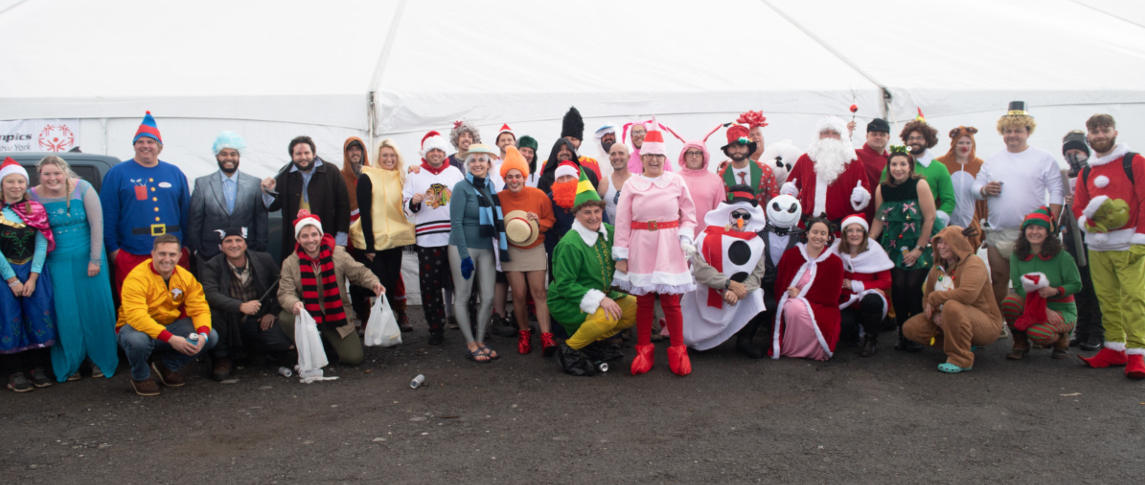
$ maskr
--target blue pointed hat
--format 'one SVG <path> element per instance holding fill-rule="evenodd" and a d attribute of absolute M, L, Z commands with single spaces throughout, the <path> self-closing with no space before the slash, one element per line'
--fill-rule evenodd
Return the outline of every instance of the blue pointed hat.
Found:
<path fill-rule="evenodd" d="M 133 139 L 133 144 L 141 138 L 141 137 L 146 136 L 151 138 L 162 144 L 161 136 L 156 124 L 155 120 L 148 110 Z"/>

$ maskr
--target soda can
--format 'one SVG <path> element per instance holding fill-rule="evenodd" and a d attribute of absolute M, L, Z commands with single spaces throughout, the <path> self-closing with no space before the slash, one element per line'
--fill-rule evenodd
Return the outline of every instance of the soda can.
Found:
<path fill-rule="evenodd" d="M 601 373 L 607 373 L 609 369 L 609 364 L 606 362 L 597 362 L 596 365 L 597 371 Z"/>
<path fill-rule="evenodd" d="M 425 381 L 425 376 L 422 374 L 420 374 L 410 381 L 410 385 L 411 389 L 415 389 L 422 385 Z"/>
<path fill-rule="evenodd" d="M 290 368 L 286 367 L 279 367 L 278 372 L 280 374 L 285 377 L 292 377 L 293 373 L 293 372 Z"/>
<path fill-rule="evenodd" d="M 196 346 L 199 344 L 200 336 L 198 333 L 192 333 L 186 337 L 186 339 L 191 345 Z"/>

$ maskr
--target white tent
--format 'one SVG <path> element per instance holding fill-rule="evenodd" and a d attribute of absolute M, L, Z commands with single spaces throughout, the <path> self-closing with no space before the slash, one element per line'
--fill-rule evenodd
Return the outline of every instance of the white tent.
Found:
<path fill-rule="evenodd" d="M 163 158 L 181 166 L 191 179 L 216 169 L 209 147 L 218 131 L 233 129 L 248 140 L 243 169 L 264 177 L 287 161 L 286 141 L 302 133 L 316 138 L 319 155 L 340 165 L 342 141 L 353 135 L 369 139 L 394 138 L 413 164 L 420 138 L 428 129 L 446 131 L 454 120 L 465 118 L 482 128 L 488 141 L 502 123 L 540 140 L 542 157 L 559 134 L 561 115 L 574 104 L 586 118 L 586 139 L 599 125 L 645 119 L 652 114 L 690 140 L 748 109 L 762 109 L 768 118 L 767 141 L 790 139 L 806 147 L 815 119 L 830 113 L 846 118 L 849 104 L 858 104 L 860 122 L 879 115 L 902 122 L 920 107 L 942 134 L 959 124 L 978 126 L 981 155 L 1002 148 L 992 127 L 1009 100 L 1025 100 L 1040 124 L 1031 143 L 1057 153 L 1062 135 L 1098 111 L 1118 118 L 1124 140 L 1142 146 L 1145 111 L 1145 5 L 1127 0 L 969 0 L 956 4 L 875 0 L 865 2 L 774 0 L 624 2 L 593 0 L 562 5 L 517 0 L 324 2 L 200 0 L 196 2 L 0 0 L 0 29 L 10 41 L 0 53 L 0 119 L 80 118 L 82 149 L 129 159 L 131 138 L 145 109 L 153 111 L 166 143 Z M 718 132 L 707 144 L 716 154 L 724 135 Z M 590 142 L 581 152 L 596 156 Z"/>

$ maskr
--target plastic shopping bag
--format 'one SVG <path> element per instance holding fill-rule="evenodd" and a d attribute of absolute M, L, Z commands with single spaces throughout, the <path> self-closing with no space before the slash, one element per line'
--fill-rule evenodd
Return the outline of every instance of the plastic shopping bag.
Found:
<path fill-rule="evenodd" d="M 304 383 L 320 380 L 337 379 L 335 378 L 324 378 L 322 367 L 326 366 L 328 362 L 315 321 L 308 311 L 302 311 L 300 315 L 296 318 L 295 337 L 298 356 L 298 375 Z"/>
<path fill-rule="evenodd" d="M 371 310 L 370 317 L 367 322 L 364 338 L 364 346 L 392 347 L 402 343 L 400 330 L 396 320 L 387 302 L 386 296 L 383 294 L 376 298 Z"/>

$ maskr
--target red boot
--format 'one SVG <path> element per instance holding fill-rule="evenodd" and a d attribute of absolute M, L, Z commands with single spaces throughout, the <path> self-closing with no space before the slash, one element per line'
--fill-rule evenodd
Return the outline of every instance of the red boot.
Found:
<path fill-rule="evenodd" d="M 669 361 L 669 366 L 672 372 L 680 376 L 684 376 L 690 374 L 691 370 L 690 360 L 688 356 L 686 346 L 680 345 L 678 346 L 670 346 L 667 350 Z"/>
<path fill-rule="evenodd" d="M 646 373 L 652 369 L 653 365 L 653 358 L 654 344 L 638 344 L 634 346 L 637 354 L 632 363 L 631 370 L 632 375 L 637 375 Z"/>
<path fill-rule="evenodd" d="M 1090 367 L 1095 368 L 1103 368 L 1111 366 L 1123 366 L 1127 364 L 1128 359 L 1124 350 L 1113 350 L 1108 347 L 1104 347 L 1097 354 L 1091 357 L 1078 356 Z"/>
<path fill-rule="evenodd" d="M 1132 354 L 1128 356 L 1128 360 L 1126 368 L 1126 376 L 1135 379 L 1145 379 L 1145 355 L 1141 354 Z"/>
<path fill-rule="evenodd" d="M 556 352 L 558 348 L 554 341 L 553 334 L 548 332 L 541 333 L 542 351 L 544 357 L 551 357 Z"/>
<path fill-rule="evenodd" d="M 519 354 L 527 354 L 531 352 L 531 336 L 532 332 L 530 328 L 525 330 L 519 330 L 518 346 L 518 350 Z"/>

